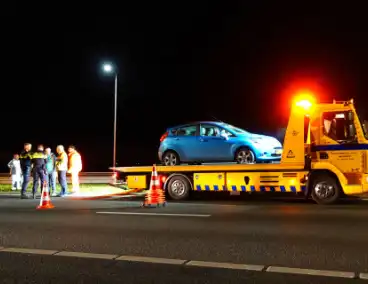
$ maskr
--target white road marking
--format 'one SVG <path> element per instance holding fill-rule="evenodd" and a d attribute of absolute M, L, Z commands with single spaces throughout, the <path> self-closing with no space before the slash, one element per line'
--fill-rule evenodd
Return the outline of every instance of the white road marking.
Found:
<path fill-rule="evenodd" d="M 368 280 L 368 273 L 360 273 L 359 276 L 359 278 L 364 280 Z"/>
<path fill-rule="evenodd" d="M 201 206 L 215 207 L 213 206 L 220 207 L 238 207 L 240 206 L 245 207 L 249 207 L 248 205 L 240 204 L 242 205 L 230 204 L 225 204 L 207 203 L 190 203 L 176 202 L 171 204 L 176 205 L 193 206 Z M 250 208 L 253 208 L 257 206 L 249 205 L 253 207 Z"/>
<path fill-rule="evenodd" d="M 204 267 L 217 268 L 221 268 L 239 270 L 241 270 L 262 271 L 263 270 L 265 266 L 263 265 L 253 265 L 243 264 L 225 263 L 215 262 L 195 261 L 189 261 L 189 262 L 184 265 L 193 266 Z"/>
<path fill-rule="evenodd" d="M 14 253 L 31 254 L 44 255 L 61 256 L 100 259 L 123 261 L 140 262 L 162 264 L 166 264 L 190 266 L 214 268 L 220 268 L 236 270 L 240 270 L 257 271 L 261 272 L 266 267 L 263 265 L 241 264 L 230 263 L 212 262 L 189 260 L 150 257 L 136 256 L 122 256 L 106 254 L 99 254 L 79 252 L 74 252 L 50 250 L 22 248 L 6 248 L 0 247 L 0 253 L 5 252 Z M 330 277 L 343 278 L 348 278 L 353 279 L 357 275 L 353 272 L 322 270 L 306 269 L 285 267 L 269 266 L 265 271 L 267 272 L 293 274 Z M 359 276 L 360 279 L 368 280 L 368 273 L 360 273 Z"/>
<path fill-rule="evenodd" d="M 115 259 L 117 260 L 123 261 L 142 262 L 155 263 L 166 264 L 170 264 L 181 265 L 185 263 L 186 261 L 187 260 L 174 259 L 158 258 L 154 257 L 150 257 L 130 256 L 122 256 L 117 258 Z"/>
<path fill-rule="evenodd" d="M 137 197 L 137 195 L 119 195 L 121 196 L 117 195 L 115 196 L 111 196 L 111 199 L 117 199 L 126 198 Z"/>
<path fill-rule="evenodd" d="M 121 215 L 132 215 L 151 216 L 164 216 L 181 217 L 209 217 L 212 215 L 202 214 L 179 214 L 161 213 L 150 213 L 132 212 L 95 212 L 98 214 L 102 214 Z"/>
<path fill-rule="evenodd" d="M 352 272 L 339 271 L 321 270 L 307 269 L 295 268 L 283 267 L 271 266 L 266 269 L 267 273 L 268 272 L 282 273 L 295 274 L 309 275 L 316 276 L 340 277 L 341 278 L 354 278 L 356 273 Z"/>
<path fill-rule="evenodd" d="M 118 255 L 104 254 L 85 253 L 81 252 L 76 252 L 62 251 L 57 253 L 54 255 L 59 256 L 73 257 L 86 258 L 103 259 L 107 259 L 112 260 L 118 257 Z"/>
<path fill-rule="evenodd" d="M 52 255 L 58 252 L 54 250 L 32 249 L 26 248 L 5 248 L 0 250 L 2 251 L 0 252 L 7 252 L 18 253 L 31 254 L 48 255 Z"/>

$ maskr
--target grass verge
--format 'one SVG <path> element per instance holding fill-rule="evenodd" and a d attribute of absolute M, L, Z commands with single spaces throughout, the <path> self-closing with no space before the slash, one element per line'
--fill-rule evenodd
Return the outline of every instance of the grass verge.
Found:
<path fill-rule="evenodd" d="M 94 194 L 98 195 L 103 194 L 108 194 L 115 193 L 126 190 L 128 189 L 125 187 L 118 188 L 107 184 L 80 184 L 80 193 L 83 194 Z M 15 191 L 10 190 L 12 189 L 10 184 L 0 184 L 0 193 L 16 192 L 20 192 L 19 190 Z M 32 192 L 33 183 L 30 183 L 27 189 L 27 192 Z M 61 188 L 60 185 L 57 184 L 56 188 L 56 192 L 60 192 Z M 68 190 L 70 193 L 71 189 L 71 184 L 69 184 L 68 186 Z M 40 188 L 39 191 L 40 193 Z"/>

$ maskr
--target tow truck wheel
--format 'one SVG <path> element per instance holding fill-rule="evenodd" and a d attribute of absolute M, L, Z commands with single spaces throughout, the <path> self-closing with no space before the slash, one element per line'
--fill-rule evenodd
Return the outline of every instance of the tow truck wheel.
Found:
<path fill-rule="evenodd" d="M 167 186 L 167 191 L 169 196 L 174 200 L 183 200 L 188 199 L 190 192 L 191 188 L 191 184 L 190 183 L 186 177 L 181 175 L 173 175 L 169 180 Z"/>
<path fill-rule="evenodd" d="M 312 178 L 312 186 L 311 191 L 312 199 L 319 204 L 326 205 L 333 204 L 337 202 L 340 196 L 341 191 L 338 183 L 336 179 L 333 177 L 327 174 L 320 174 Z"/>
<path fill-rule="evenodd" d="M 235 155 L 235 161 L 239 164 L 253 164 L 256 162 L 255 155 L 252 150 L 247 147 L 243 147 L 239 149 L 238 149 Z"/>
<path fill-rule="evenodd" d="M 180 160 L 179 156 L 176 152 L 172 151 L 167 151 L 163 154 L 162 161 L 162 162 L 164 166 L 173 166 L 178 165 L 180 164 Z"/>

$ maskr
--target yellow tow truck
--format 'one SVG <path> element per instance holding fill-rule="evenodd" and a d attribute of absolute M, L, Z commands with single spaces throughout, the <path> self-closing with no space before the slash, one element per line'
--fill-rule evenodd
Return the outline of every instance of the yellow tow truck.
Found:
<path fill-rule="evenodd" d="M 311 96 L 300 96 L 293 102 L 284 140 L 282 158 L 279 164 L 260 164 L 194 165 L 162 166 L 157 167 L 163 189 L 172 199 L 179 200 L 187 199 L 191 191 L 225 191 L 233 193 L 244 192 L 287 192 L 299 194 L 304 194 L 307 198 L 311 196 L 317 204 L 332 204 L 338 201 L 341 196 L 348 195 L 358 196 L 368 192 L 368 140 L 366 128 L 359 118 L 355 109 L 353 100 L 347 101 L 327 103 L 315 103 Z M 151 166 L 141 167 L 122 167 L 112 168 L 123 176 L 129 188 L 148 189 L 150 180 Z"/>

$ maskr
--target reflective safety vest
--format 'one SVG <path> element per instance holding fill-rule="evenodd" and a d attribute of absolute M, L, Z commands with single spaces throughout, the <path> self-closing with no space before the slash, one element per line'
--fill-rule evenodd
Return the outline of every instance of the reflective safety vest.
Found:
<path fill-rule="evenodd" d="M 74 172 L 80 172 L 82 169 L 82 164 L 81 155 L 76 151 L 74 152 L 69 154 L 69 171 Z"/>
<path fill-rule="evenodd" d="M 32 163 L 34 168 L 40 168 L 45 169 L 46 159 L 46 155 L 42 152 L 44 151 L 35 151 L 31 156 Z"/>
<path fill-rule="evenodd" d="M 32 152 L 30 152 L 22 151 L 20 155 L 20 162 L 22 170 L 29 169 L 31 168 L 32 162 L 31 163 L 32 156 Z"/>
<path fill-rule="evenodd" d="M 57 171 L 67 171 L 68 169 L 68 157 L 66 153 L 64 152 L 63 152 L 57 156 L 56 163 L 56 167 Z"/>

